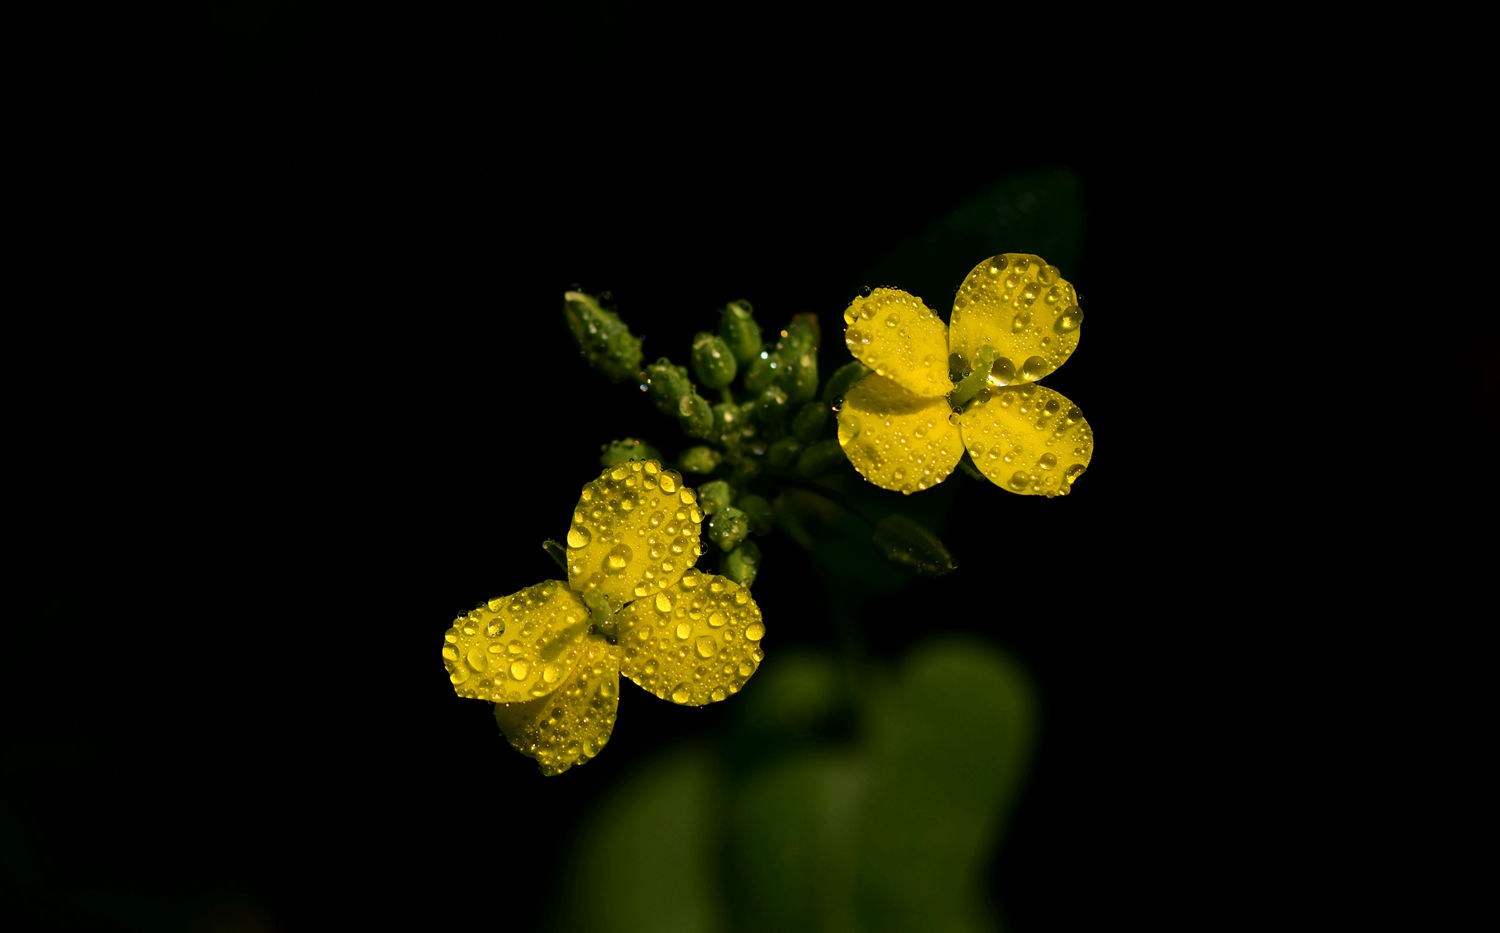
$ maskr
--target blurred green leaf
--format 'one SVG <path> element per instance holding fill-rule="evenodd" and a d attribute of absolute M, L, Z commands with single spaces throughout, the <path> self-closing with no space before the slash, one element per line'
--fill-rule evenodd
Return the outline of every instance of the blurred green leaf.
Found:
<path fill-rule="evenodd" d="M 714 863 L 715 848 L 710 814 L 722 808 L 720 780 L 707 754 L 699 749 L 686 749 L 652 760 L 611 791 L 583 821 L 583 834 L 562 882 L 558 929 L 572 930 L 606 929 L 618 933 L 713 933 L 727 929 Z"/>
<path fill-rule="evenodd" d="M 729 861 L 727 874 L 736 930 L 823 933 L 853 933 L 856 929 L 852 885 L 856 853 L 858 814 L 865 777 L 863 764 L 851 753 L 821 751 L 784 759 L 752 775 L 735 791 L 728 818 Z"/>
<path fill-rule="evenodd" d="M 980 640 L 955 639 L 922 646 L 909 657 L 894 687 L 872 697 L 870 724 L 871 775 L 860 832 L 855 895 L 862 930 L 978 931 L 996 928 L 998 921 L 977 885 L 985 861 L 999 836 L 1029 763 L 1035 728 L 1035 701 L 1030 683 L 1017 665 Z"/>
<path fill-rule="evenodd" d="M 1001 252 L 1028 252 L 1040 255 L 1069 278 L 1076 276 L 1083 217 L 1080 184 L 1069 170 L 1059 169 L 1036 173 L 1011 176 L 987 186 L 920 233 L 901 244 L 877 261 L 851 289 L 851 294 L 866 286 L 893 286 L 919 296 L 946 321 L 952 298 L 964 276 L 979 261 Z"/>

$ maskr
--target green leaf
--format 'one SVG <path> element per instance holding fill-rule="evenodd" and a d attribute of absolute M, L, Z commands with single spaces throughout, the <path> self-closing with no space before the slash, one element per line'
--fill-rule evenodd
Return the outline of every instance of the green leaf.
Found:
<path fill-rule="evenodd" d="M 887 561 L 922 576 L 934 577 L 946 575 L 956 569 L 957 564 L 941 540 L 924 526 L 903 514 L 892 514 L 880 520 L 873 531 L 873 542 L 876 548 Z"/>
<path fill-rule="evenodd" d="M 894 687 L 870 698 L 871 771 L 859 841 L 860 858 L 854 881 L 861 929 L 872 930 L 976 931 L 995 928 L 997 920 L 977 881 L 1003 829 L 1029 766 L 1035 735 L 1036 703 L 1030 681 L 1015 663 L 984 642 L 963 637 L 926 644 L 910 655 Z"/>
<path fill-rule="evenodd" d="M 582 836 L 572 847 L 571 865 L 562 866 L 556 929 L 664 933 L 718 933 L 728 928 L 714 870 L 717 847 L 715 825 L 708 817 L 720 807 L 721 789 L 709 757 L 699 750 L 684 750 L 655 759 L 604 794 L 582 822 Z"/>

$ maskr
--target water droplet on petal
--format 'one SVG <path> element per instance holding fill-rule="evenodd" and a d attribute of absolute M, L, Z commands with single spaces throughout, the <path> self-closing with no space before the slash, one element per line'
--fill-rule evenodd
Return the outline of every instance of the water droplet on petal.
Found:
<path fill-rule="evenodd" d="M 1035 381 L 1046 374 L 1050 368 L 1047 362 L 1039 356 L 1031 356 L 1023 363 L 1020 374 L 1024 380 Z"/>
<path fill-rule="evenodd" d="M 697 638 L 696 649 L 699 656 L 706 659 L 711 657 L 715 654 L 717 646 L 713 638 L 706 636 Z"/>
<path fill-rule="evenodd" d="M 510 674 L 515 680 L 524 680 L 529 672 L 529 668 L 526 662 L 521 660 L 517 660 L 511 664 L 509 670 Z"/>
<path fill-rule="evenodd" d="M 567 534 L 567 543 L 570 548 L 583 548 L 590 542 L 590 536 L 587 530 L 581 526 L 574 525 Z"/>
<path fill-rule="evenodd" d="M 1010 385 L 1015 380 L 1015 370 L 1014 363 L 1006 357 L 997 357 L 991 366 L 987 381 L 992 386 L 1000 387 Z"/>

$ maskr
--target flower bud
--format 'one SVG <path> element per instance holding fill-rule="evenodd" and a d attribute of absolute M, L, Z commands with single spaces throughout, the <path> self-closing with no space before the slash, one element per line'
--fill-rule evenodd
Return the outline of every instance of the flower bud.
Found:
<path fill-rule="evenodd" d="M 641 340 L 633 335 L 618 314 L 602 307 L 595 297 L 579 291 L 568 291 L 564 297 L 564 316 L 568 326 L 584 357 L 592 367 L 616 383 L 637 378 L 641 364 Z"/>
<path fill-rule="evenodd" d="M 692 367 L 699 383 L 711 389 L 721 389 L 733 382 L 737 371 L 736 359 L 726 341 L 714 334 L 703 332 L 695 336 L 691 354 Z"/>
<path fill-rule="evenodd" d="M 792 419 L 791 432 L 805 445 L 816 441 L 823 433 L 830 420 L 832 412 L 828 405 L 820 401 L 809 401 L 800 407 Z"/>
<path fill-rule="evenodd" d="M 797 471 L 802 475 L 810 478 L 825 475 L 848 461 L 836 438 L 827 438 L 811 445 L 802 451 L 797 461 Z"/>
<path fill-rule="evenodd" d="M 732 301 L 722 311 L 718 329 L 718 333 L 729 348 L 738 366 L 745 366 L 758 356 L 763 348 L 761 330 L 753 315 L 750 303 L 743 301 Z"/>
<path fill-rule="evenodd" d="M 661 453 L 653 446 L 638 439 L 626 438 L 601 446 L 600 464 L 605 467 L 613 466 L 619 463 L 633 460 L 662 459 Z"/>
<path fill-rule="evenodd" d="M 768 465 L 776 469 L 786 469 L 794 463 L 802 446 L 796 438 L 787 436 L 779 439 L 771 444 L 766 457 Z"/>
<path fill-rule="evenodd" d="M 774 512 L 771 504 L 765 497 L 755 494 L 744 494 L 738 497 L 737 508 L 744 512 L 751 524 L 752 530 L 757 534 L 766 534 L 772 530 L 774 519 Z"/>
<path fill-rule="evenodd" d="M 722 454 L 710 447 L 700 445 L 689 448 L 679 455 L 678 464 L 684 472 L 699 474 L 707 474 L 711 472 L 718 466 L 722 459 Z"/>
<path fill-rule="evenodd" d="M 857 360 L 853 360 L 836 369 L 828 380 L 821 397 L 823 402 L 830 406 L 839 405 L 846 394 L 850 386 L 856 381 L 872 371 L 861 362 Z"/>
<path fill-rule="evenodd" d="M 711 541 L 722 550 L 729 551 L 739 546 L 749 533 L 749 522 L 744 512 L 731 506 L 726 506 L 709 517 L 707 533 Z"/>
<path fill-rule="evenodd" d="M 708 401 L 696 393 L 689 393 L 681 398 L 678 407 L 678 419 L 680 427 L 689 436 L 706 439 L 712 435 L 714 424 L 712 409 Z"/>
<path fill-rule="evenodd" d="M 698 502 L 704 513 L 711 515 L 729 506 L 733 500 L 733 489 L 725 480 L 714 480 L 698 486 Z"/>
<path fill-rule="evenodd" d="M 757 543 L 747 540 L 738 547 L 721 557 L 720 566 L 723 575 L 745 587 L 750 587 L 756 578 L 761 562 L 761 553 Z"/>
<path fill-rule="evenodd" d="M 685 367 L 672 364 L 667 358 L 663 357 L 646 368 L 648 394 L 656 408 L 664 414 L 675 418 L 679 415 L 681 400 L 693 391 Z"/>

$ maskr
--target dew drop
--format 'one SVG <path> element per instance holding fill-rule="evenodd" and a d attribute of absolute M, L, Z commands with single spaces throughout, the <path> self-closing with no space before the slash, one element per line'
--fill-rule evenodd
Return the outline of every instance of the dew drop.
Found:
<path fill-rule="evenodd" d="M 692 632 L 692 627 L 688 622 L 684 621 L 679 623 L 676 628 L 676 635 L 678 639 L 686 640 Z"/>
<path fill-rule="evenodd" d="M 1037 462 L 1038 467 L 1043 470 L 1050 470 L 1056 466 L 1057 462 L 1057 458 L 1055 454 L 1049 452 L 1042 455 Z"/>
<path fill-rule="evenodd" d="M 632 557 L 631 549 L 623 543 L 617 545 L 610 551 L 606 560 L 606 569 L 610 572 L 617 573 L 625 569 Z"/>
<path fill-rule="evenodd" d="M 456 661 L 459 659 L 459 655 L 456 649 L 446 644 L 443 649 L 443 656 L 445 660 L 452 661 Z"/>
<path fill-rule="evenodd" d="M 992 386 L 1000 387 L 1011 384 L 1015 378 L 1015 368 L 1013 362 L 1005 357 L 997 357 L 991 366 L 987 381 Z"/>
<path fill-rule="evenodd" d="M 688 703 L 691 697 L 688 685 L 684 683 L 677 686 L 672 693 L 671 698 L 674 702 L 680 705 L 684 705 Z"/>
<path fill-rule="evenodd" d="M 1023 379 L 1030 381 L 1034 381 L 1045 375 L 1049 369 L 1047 362 L 1039 356 L 1031 356 L 1023 364 L 1020 373 Z"/>
<path fill-rule="evenodd" d="M 1083 320 L 1083 310 L 1075 304 L 1065 309 L 1058 317 L 1054 323 L 1053 330 L 1059 334 L 1065 334 L 1076 330 Z"/>
<path fill-rule="evenodd" d="M 590 536 L 587 530 L 580 526 L 574 526 L 569 531 L 567 537 L 567 543 L 570 548 L 581 548 L 586 546 L 590 540 Z"/>
<path fill-rule="evenodd" d="M 467 655 L 467 663 L 477 672 L 483 672 L 487 670 L 488 666 L 488 659 L 485 651 L 479 647 L 475 647 L 470 650 Z"/>
<path fill-rule="evenodd" d="M 697 639 L 696 644 L 696 649 L 699 656 L 706 659 L 712 657 L 716 651 L 717 646 L 714 639 L 707 636 L 702 636 Z"/>
<path fill-rule="evenodd" d="M 715 687 L 711 693 L 712 700 L 716 702 L 723 701 L 726 697 L 726 691 L 721 687 Z"/>
<path fill-rule="evenodd" d="M 664 613 L 670 611 L 672 607 L 671 601 L 666 593 L 659 593 L 656 597 L 655 603 L 657 610 Z"/>
<path fill-rule="evenodd" d="M 670 473 L 662 473 L 659 479 L 660 489 L 662 493 L 671 494 L 675 492 L 677 488 L 675 480 Z"/>
<path fill-rule="evenodd" d="M 1065 471 L 1064 478 L 1067 483 L 1071 486 L 1076 480 L 1080 476 L 1085 472 L 1086 468 L 1083 464 L 1074 464 Z"/>
<path fill-rule="evenodd" d="M 517 680 L 521 680 L 525 679 L 529 671 L 529 667 L 525 661 L 517 660 L 512 663 L 509 668 L 509 672 L 512 677 Z"/>
<path fill-rule="evenodd" d="M 750 624 L 745 631 L 745 636 L 748 641 L 758 641 L 764 636 L 765 630 L 763 624 L 757 621 Z"/>
<path fill-rule="evenodd" d="M 450 673 L 450 682 L 456 685 L 464 682 L 468 679 L 469 675 L 468 671 L 462 667 L 455 667 Z"/>
<path fill-rule="evenodd" d="M 1008 484 L 1011 489 L 1019 492 L 1027 488 L 1030 483 L 1030 476 L 1024 471 L 1016 471 L 1010 479 Z"/>

